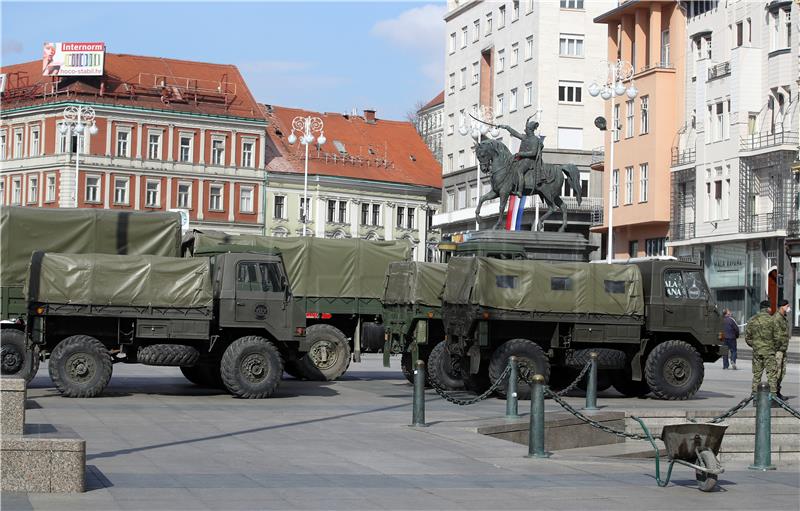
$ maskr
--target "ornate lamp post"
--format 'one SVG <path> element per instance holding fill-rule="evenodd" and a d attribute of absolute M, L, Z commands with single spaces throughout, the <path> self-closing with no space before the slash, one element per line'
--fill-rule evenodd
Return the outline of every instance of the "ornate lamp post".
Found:
<path fill-rule="evenodd" d="M 607 263 L 611 263 L 613 259 L 613 211 L 614 161 L 614 152 L 615 138 L 619 125 L 618 119 L 614 119 L 614 106 L 613 97 L 625 95 L 630 99 L 634 99 L 638 93 L 633 81 L 634 69 L 630 62 L 622 60 L 610 61 L 602 61 L 603 70 L 598 80 L 593 81 L 588 87 L 589 94 L 593 97 L 599 96 L 605 101 L 611 100 L 612 129 L 610 147 L 608 175 L 609 190 L 608 195 L 609 210 L 608 217 L 607 258 Z"/>
<path fill-rule="evenodd" d="M 294 134 L 296 132 L 300 133 L 300 141 L 305 147 L 304 180 L 303 203 L 302 221 L 303 223 L 303 236 L 306 236 L 308 219 L 308 197 L 307 190 L 308 168 L 308 150 L 310 144 L 314 142 L 314 133 L 318 133 L 317 142 L 322 146 L 326 141 L 323 129 L 323 121 L 318 117 L 302 117 L 298 116 L 293 119 L 292 124 L 292 131 L 288 138 L 288 142 L 292 145 L 298 141 L 298 137 Z"/>
<path fill-rule="evenodd" d="M 78 208 L 78 203 L 77 193 L 79 182 L 79 168 L 81 144 L 81 137 L 87 137 L 91 135 L 95 135 L 98 131 L 95 121 L 95 111 L 92 107 L 79 105 L 66 107 L 63 112 L 63 120 L 59 126 L 59 132 L 63 135 L 70 133 L 76 135 L 77 139 L 75 174 L 75 185 L 72 198 L 72 207 Z"/>
<path fill-rule="evenodd" d="M 476 143 L 480 143 L 483 136 L 489 135 L 493 138 L 499 137 L 500 133 L 496 127 L 490 127 L 488 123 L 493 123 L 493 109 L 489 106 L 481 105 L 477 111 L 473 113 L 474 117 L 471 121 L 468 129 L 466 123 L 461 125 L 458 132 L 463 136 L 470 135 Z M 481 178 L 480 163 L 476 156 L 476 201 L 481 197 Z M 476 220 L 476 230 L 479 230 L 479 224 Z"/>

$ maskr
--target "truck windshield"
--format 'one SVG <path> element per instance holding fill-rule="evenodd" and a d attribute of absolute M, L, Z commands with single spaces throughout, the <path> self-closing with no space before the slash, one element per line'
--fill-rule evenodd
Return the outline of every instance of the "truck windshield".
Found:
<path fill-rule="evenodd" d="M 666 298 L 677 299 L 706 300 L 710 297 L 701 271 L 697 270 L 690 270 L 686 271 L 676 270 L 669 270 L 664 273 L 664 283 Z"/>
<path fill-rule="evenodd" d="M 237 290 L 244 291 L 284 292 L 281 276 L 281 272 L 276 263 L 240 262 L 237 267 Z"/>

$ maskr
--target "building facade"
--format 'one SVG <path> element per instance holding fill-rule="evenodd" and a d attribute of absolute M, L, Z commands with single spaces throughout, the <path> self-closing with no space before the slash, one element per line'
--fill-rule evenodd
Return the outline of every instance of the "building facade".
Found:
<path fill-rule="evenodd" d="M 714 2 L 681 2 L 687 17 L 685 96 L 684 115 L 687 121 L 674 136 L 671 165 L 672 213 L 670 244 L 674 255 L 705 263 L 707 281 L 715 299 L 722 306 L 731 308 L 737 321 L 744 321 L 757 311 L 760 300 L 786 298 L 793 301 L 793 310 L 800 304 L 797 290 L 796 265 L 787 254 L 785 240 L 797 224 L 797 173 L 792 171 L 798 152 L 798 122 L 800 118 L 798 94 L 798 52 L 800 36 L 797 2 Z M 795 314 L 794 327 L 799 325 Z"/>
<path fill-rule="evenodd" d="M 444 99 L 444 92 L 441 92 L 434 98 L 420 109 L 416 114 L 417 130 L 420 135 L 435 157 L 440 164 L 442 163 L 443 137 L 444 130 L 443 125 Z"/>
<path fill-rule="evenodd" d="M 585 93 L 585 85 L 597 72 L 597 63 L 606 57 L 606 30 L 593 23 L 593 18 L 617 4 L 611 1 L 562 0 L 558 2 L 450 0 L 445 18 L 447 39 L 444 101 L 443 168 L 443 213 L 436 217 L 435 224 L 441 225 L 445 236 L 455 240 L 464 232 L 475 229 L 474 210 L 480 196 L 489 190 L 488 176 L 483 175 L 479 181 L 471 133 L 482 125 L 473 118 L 510 126 L 522 133 L 529 118 L 539 121 L 538 135 L 544 136 L 544 161 L 548 163 L 574 163 L 581 169 L 584 199 L 580 207 L 567 189 L 565 199 L 570 215 L 570 228 L 587 234 L 592 215 L 599 216 L 602 206 L 600 176 L 591 170 L 592 151 L 602 145 L 602 133 L 593 126 L 594 118 L 602 114 L 602 101 Z M 483 208 L 481 226 L 487 227 L 496 221 L 499 205 L 495 199 Z M 528 199 L 522 229 L 530 229 L 535 217 L 535 202 Z M 518 149 L 520 142 L 501 129 L 499 137 L 513 152 Z M 551 222 L 561 223 L 557 214 Z M 489 130 L 480 136 L 492 136 Z"/>

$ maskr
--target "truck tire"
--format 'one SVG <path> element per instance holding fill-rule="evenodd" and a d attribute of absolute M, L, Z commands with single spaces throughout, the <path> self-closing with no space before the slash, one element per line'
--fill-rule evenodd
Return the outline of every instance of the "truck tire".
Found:
<path fill-rule="evenodd" d="M 61 394 L 67 397 L 86 398 L 98 396 L 107 385 L 111 377 L 113 364 L 111 355 L 103 344 L 95 338 L 85 335 L 76 335 L 68 337 L 60 342 L 51 353 L 49 363 L 49 373 L 54 384 Z"/>
<path fill-rule="evenodd" d="M 298 369 L 304 379 L 315 381 L 331 381 L 337 379 L 343 375 L 349 366 L 351 357 L 350 347 L 347 338 L 339 329 L 327 324 L 316 324 L 307 328 L 306 336 L 311 342 L 311 348 L 298 361 Z"/>
<path fill-rule="evenodd" d="M 183 375 L 191 382 L 201 387 L 216 388 L 225 388 L 220 372 L 220 364 L 198 362 L 193 366 L 181 366 L 180 369 Z"/>
<path fill-rule="evenodd" d="M 428 358 L 427 369 L 427 378 L 433 386 L 446 390 L 460 390 L 465 388 L 465 382 L 460 370 L 460 364 L 454 364 L 446 342 L 443 341 L 436 344 L 432 350 Z"/>
<path fill-rule="evenodd" d="M 591 349 L 582 349 L 574 350 L 571 355 L 567 358 L 566 364 L 571 367 L 581 370 L 590 360 L 591 351 L 597 353 L 597 365 L 599 370 L 613 370 L 624 369 L 626 366 L 626 353 L 620 350 L 604 348 L 595 348 Z"/>
<path fill-rule="evenodd" d="M 686 342 L 677 340 L 670 340 L 657 345 L 648 355 L 645 366 L 645 375 L 646 381 L 654 396 L 660 399 L 671 400 L 684 400 L 693 396 L 701 386 L 704 378 L 704 368 L 702 358 L 695 348 Z"/>
<path fill-rule="evenodd" d="M 231 394 L 237 397 L 251 399 L 259 399 L 271 396 L 280 384 L 284 368 L 281 356 L 276 346 L 263 337 L 253 336 L 245 336 L 234 341 L 224 352 L 221 363 L 221 376 L 225 386 Z"/>
<path fill-rule="evenodd" d="M 0 330 L 0 373 L 3 377 L 20 378 L 24 379 L 26 384 L 30 382 L 36 374 L 38 370 L 40 361 L 37 351 L 33 351 L 26 349 L 26 340 L 23 332 L 9 328 Z"/>
<path fill-rule="evenodd" d="M 161 344 L 152 345 L 140 347 L 137 353 L 137 361 L 142 364 L 156 366 L 175 366 L 190 367 L 196 364 L 200 356 L 198 351 L 193 347 L 185 345 Z"/>
<path fill-rule="evenodd" d="M 534 342 L 526 339 L 512 339 L 504 343 L 495 350 L 490 359 L 488 375 L 492 385 L 496 382 L 508 366 L 508 360 L 511 356 L 515 356 L 519 362 L 528 365 L 532 374 L 541 374 L 548 382 L 550 373 L 550 364 L 548 358 L 540 346 Z M 519 399 L 528 400 L 531 395 L 530 385 L 524 381 L 519 380 L 517 394 Z M 502 396 L 506 396 L 508 381 L 505 377 L 496 390 Z"/>
<path fill-rule="evenodd" d="M 414 369 L 412 366 L 412 356 L 410 352 L 402 353 L 400 362 L 401 370 L 405 378 L 413 385 L 414 383 Z"/>

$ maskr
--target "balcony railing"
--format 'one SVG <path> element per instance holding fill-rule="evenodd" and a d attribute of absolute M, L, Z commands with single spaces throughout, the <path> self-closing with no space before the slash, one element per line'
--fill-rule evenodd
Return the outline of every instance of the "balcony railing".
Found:
<path fill-rule="evenodd" d="M 636 74 L 640 74 L 655 69 L 659 69 L 674 70 L 675 66 L 670 62 L 659 62 L 647 65 L 641 68 Z"/>
<path fill-rule="evenodd" d="M 604 163 L 605 155 L 604 146 L 598 146 L 600 147 L 593 148 L 591 158 L 590 165 L 594 165 L 600 163 Z"/>
<path fill-rule="evenodd" d="M 603 220 L 604 212 L 602 206 L 591 209 L 591 217 L 590 221 L 592 226 L 596 226 L 603 225 Z"/>
<path fill-rule="evenodd" d="M 680 149 L 674 146 L 671 151 L 671 166 L 674 167 L 694 163 L 696 160 L 696 149 L 694 148 Z"/>
<path fill-rule="evenodd" d="M 708 69 L 708 82 L 731 74 L 731 69 L 730 62 L 728 61 L 716 65 Z"/>
<path fill-rule="evenodd" d="M 790 131 L 782 131 L 773 133 L 756 133 L 741 137 L 740 142 L 740 151 L 751 151 L 784 145 L 798 145 L 798 133 Z"/>
<path fill-rule="evenodd" d="M 744 231 L 752 233 L 761 232 L 770 232 L 787 228 L 788 220 L 786 216 L 773 213 L 764 213 L 762 214 L 751 215 L 750 217 L 745 219 L 746 223 Z"/>
<path fill-rule="evenodd" d="M 800 238 L 800 220 L 789 220 L 787 227 L 787 237 L 794 238 Z"/>
<path fill-rule="evenodd" d="M 686 240 L 691 239 L 695 237 L 695 223 L 689 223 L 671 224 L 671 241 L 675 241 Z"/>

